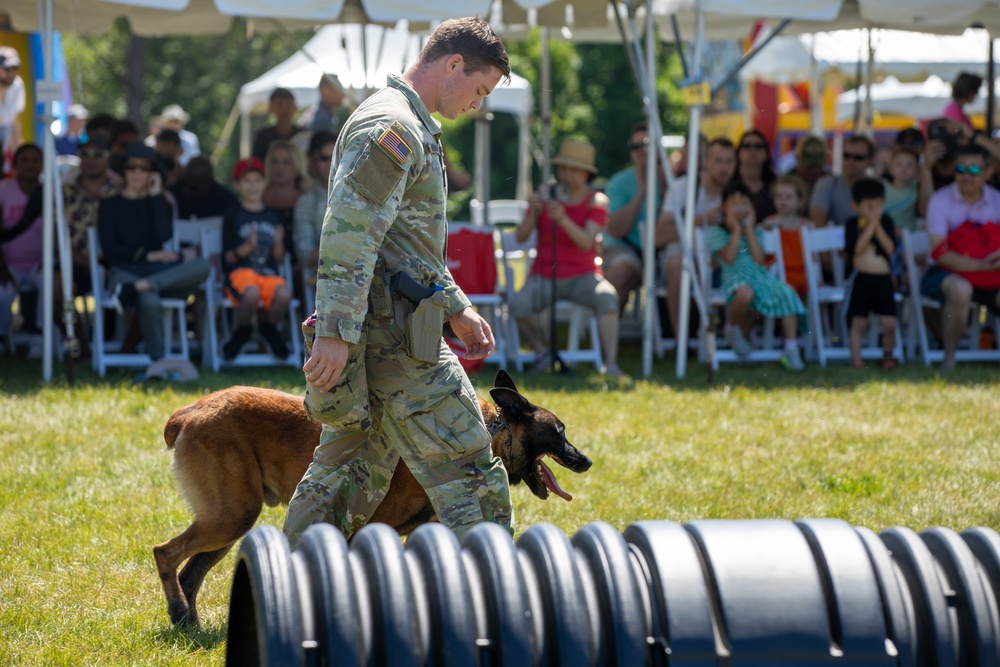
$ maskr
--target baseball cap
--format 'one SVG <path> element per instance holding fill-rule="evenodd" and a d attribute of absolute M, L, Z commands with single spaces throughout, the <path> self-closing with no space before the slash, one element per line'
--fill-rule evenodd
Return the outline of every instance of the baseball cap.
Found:
<path fill-rule="evenodd" d="M 68 118 L 73 119 L 87 120 L 89 117 L 89 112 L 85 106 L 79 103 L 70 105 L 67 112 Z"/>
<path fill-rule="evenodd" d="M 20 56 L 15 48 L 6 46 L 2 46 L 0 49 L 0 67 L 4 68 L 15 67 L 20 67 L 21 63 Z"/>
<path fill-rule="evenodd" d="M 802 164 L 815 166 L 825 164 L 826 160 L 826 146 L 823 140 L 816 136 L 810 135 L 801 140 L 798 146 L 798 159 Z"/>
<path fill-rule="evenodd" d="M 249 171 L 253 170 L 262 174 L 266 173 L 264 164 L 259 158 L 253 157 L 247 157 L 238 161 L 234 167 L 233 174 L 233 180 L 238 181 Z"/>

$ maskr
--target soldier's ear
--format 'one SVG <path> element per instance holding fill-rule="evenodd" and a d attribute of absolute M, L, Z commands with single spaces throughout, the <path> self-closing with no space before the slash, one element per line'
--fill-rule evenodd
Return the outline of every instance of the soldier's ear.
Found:
<path fill-rule="evenodd" d="M 447 73 L 460 72 L 464 72 L 464 57 L 460 54 L 454 54 L 447 58 Z"/>

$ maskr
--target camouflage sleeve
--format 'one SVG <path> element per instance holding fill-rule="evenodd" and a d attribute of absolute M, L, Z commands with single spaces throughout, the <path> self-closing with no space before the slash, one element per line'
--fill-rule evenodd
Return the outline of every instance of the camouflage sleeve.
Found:
<path fill-rule="evenodd" d="M 472 305 L 471 302 L 455 281 L 449 269 L 446 268 L 439 281 L 449 299 L 449 305 L 445 312 L 446 319 Z"/>
<path fill-rule="evenodd" d="M 406 175 L 413 161 L 419 159 L 408 146 L 419 146 L 397 122 L 385 122 L 361 123 L 351 128 L 339 156 L 336 174 L 331 180 L 329 204 L 321 233 L 316 293 L 317 314 L 316 335 L 341 339 L 349 343 L 359 342 L 368 306 L 368 296 L 376 259 L 386 233 L 398 214 L 407 182 Z M 395 140 L 403 140 L 404 151 Z"/>

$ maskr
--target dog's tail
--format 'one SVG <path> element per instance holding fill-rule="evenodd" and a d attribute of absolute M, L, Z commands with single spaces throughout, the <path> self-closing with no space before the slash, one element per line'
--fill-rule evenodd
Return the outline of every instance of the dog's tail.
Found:
<path fill-rule="evenodd" d="M 164 428 L 163 436 L 167 449 L 171 449 L 174 445 L 177 438 L 186 422 L 186 416 L 187 408 L 183 408 L 176 411 L 168 420 Z"/>

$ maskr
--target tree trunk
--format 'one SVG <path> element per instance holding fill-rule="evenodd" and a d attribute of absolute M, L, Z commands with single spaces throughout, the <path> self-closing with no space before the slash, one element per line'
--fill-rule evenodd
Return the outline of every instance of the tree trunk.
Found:
<path fill-rule="evenodd" d="M 145 90 L 144 81 L 146 69 L 146 38 L 132 34 L 130 39 L 127 56 L 127 112 L 126 117 L 137 125 L 139 129 L 139 140 L 145 137 L 146 123 L 142 108 L 142 104 L 145 98 Z"/>

